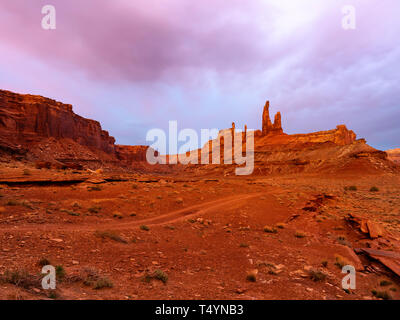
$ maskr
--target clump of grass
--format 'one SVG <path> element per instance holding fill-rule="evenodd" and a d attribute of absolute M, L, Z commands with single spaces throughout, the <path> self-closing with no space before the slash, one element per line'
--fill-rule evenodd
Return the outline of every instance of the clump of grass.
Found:
<path fill-rule="evenodd" d="M 27 176 L 31 175 L 31 173 L 29 169 L 24 169 L 23 171 L 23 175 Z"/>
<path fill-rule="evenodd" d="M 23 270 L 15 270 L 13 271 L 7 270 L 1 278 L 0 277 L 1 282 L 12 284 L 16 286 L 21 287 L 27 289 L 33 286 L 38 286 L 40 281 L 38 277 L 31 275 L 27 272 Z"/>
<path fill-rule="evenodd" d="M 379 190 L 380 189 L 375 186 L 374 186 L 372 187 L 371 187 L 369 191 L 372 192 L 378 192 Z"/>
<path fill-rule="evenodd" d="M 323 260 L 321 263 L 322 266 L 326 268 L 328 265 L 328 261 L 327 260 Z"/>
<path fill-rule="evenodd" d="M 97 271 L 91 268 L 86 268 L 81 272 L 81 276 L 77 279 L 81 279 L 82 280 L 84 285 L 89 286 L 93 286 L 94 284 L 100 277 Z"/>
<path fill-rule="evenodd" d="M 383 280 L 381 281 L 380 282 L 380 286 L 388 286 L 392 284 L 393 283 L 387 280 Z"/>
<path fill-rule="evenodd" d="M 153 277 L 154 275 L 154 278 L 163 282 L 164 284 L 167 283 L 168 279 L 168 275 L 164 272 L 163 271 L 158 269 L 158 270 L 155 271 Z"/>
<path fill-rule="evenodd" d="M 127 240 L 126 240 L 120 236 L 116 233 L 112 231 L 96 231 L 94 235 L 103 239 L 109 239 L 113 240 L 117 242 L 123 243 L 127 243 Z"/>
<path fill-rule="evenodd" d="M 245 243 L 240 243 L 240 247 L 243 248 L 248 248 L 249 246 L 249 244 Z"/>
<path fill-rule="evenodd" d="M 342 269 L 344 266 L 352 264 L 346 259 L 346 258 L 338 254 L 335 254 L 335 265 Z"/>
<path fill-rule="evenodd" d="M 144 276 L 143 281 L 145 282 L 149 282 L 153 279 L 159 280 L 165 284 L 166 284 L 168 280 L 168 276 L 164 271 L 157 269 L 151 274 L 148 273 Z"/>
<path fill-rule="evenodd" d="M 313 269 L 309 271 L 310 280 L 311 279 L 316 282 L 322 281 L 326 279 L 327 277 L 327 275 L 323 272 L 319 270 L 313 270 Z"/>
<path fill-rule="evenodd" d="M 138 189 L 138 185 L 137 184 L 133 184 L 132 187 L 132 189 Z"/>
<path fill-rule="evenodd" d="M 98 213 L 100 212 L 102 208 L 99 206 L 93 206 L 89 208 L 88 207 L 88 211 L 91 213 Z"/>
<path fill-rule="evenodd" d="M 352 185 L 352 186 L 345 187 L 344 189 L 347 191 L 357 191 L 357 186 Z"/>
<path fill-rule="evenodd" d="M 46 258 L 42 258 L 38 261 L 38 265 L 42 267 L 43 267 L 47 265 L 51 265 L 51 262 Z"/>
<path fill-rule="evenodd" d="M 112 288 L 113 286 L 113 284 L 108 278 L 104 277 L 103 278 L 99 278 L 93 285 L 93 289 L 97 290 L 105 288 Z"/>
<path fill-rule="evenodd" d="M 87 286 L 91 286 L 93 289 L 97 290 L 105 288 L 112 288 L 113 286 L 113 282 L 106 277 L 103 277 L 98 274 L 98 272 L 93 269 L 89 268 L 86 268 L 83 272 L 80 277 L 83 281 L 83 284 Z"/>
<path fill-rule="evenodd" d="M 301 231 L 296 231 L 295 233 L 295 237 L 298 238 L 305 238 L 307 236 L 306 233 L 305 233 Z"/>
<path fill-rule="evenodd" d="M 385 300 L 390 300 L 392 299 L 391 295 L 387 292 L 386 291 L 382 291 L 372 290 L 371 293 L 377 298 Z"/>
<path fill-rule="evenodd" d="M 56 275 L 56 279 L 60 281 L 61 281 L 65 278 L 66 274 L 66 272 L 63 266 L 62 265 L 58 265 L 55 267 Z"/>
<path fill-rule="evenodd" d="M 141 224 L 140 229 L 145 231 L 149 231 L 151 229 L 146 225 L 142 225 Z"/>
<path fill-rule="evenodd" d="M 268 226 L 264 226 L 263 231 L 267 233 L 277 233 L 277 231 L 274 227 Z"/>

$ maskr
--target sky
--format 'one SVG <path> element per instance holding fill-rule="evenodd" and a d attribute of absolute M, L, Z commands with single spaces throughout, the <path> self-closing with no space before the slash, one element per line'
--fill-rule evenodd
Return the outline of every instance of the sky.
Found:
<path fill-rule="evenodd" d="M 333 129 L 339 124 L 345 124 L 374 147 L 383 150 L 400 147 L 400 40 L 400 0 L 216 0 L 81 0 L 0 0 L 0 88 L 17 92 L 42 95 L 73 105 L 74 113 L 99 121 L 103 128 L 116 138 L 118 144 L 146 144 L 146 133 L 153 128 L 168 129 L 168 120 L 178 120 L 178 129 L 229 128 L 234 121 L 237 128 L 260 129 L 262 109 L 266 100 L 270 101 L 271 118 L 277 111 L 281 111 L 284 131 L 289 134 L 310 132 Z M 42 7 L 51 4 L 56 10 L 56 30 L 42 29 Z M 346 14 L 342 10 L 346 4 L 355 8 L 355 29 L 343 29 L 342 21 Z"/>

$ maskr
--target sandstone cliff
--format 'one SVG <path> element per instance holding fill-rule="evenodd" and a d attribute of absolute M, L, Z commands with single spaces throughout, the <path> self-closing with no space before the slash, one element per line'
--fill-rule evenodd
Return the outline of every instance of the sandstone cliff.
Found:
<path fill-rule="evenodd" d="M 136 162 L 146 162 L 146 155 L 147 151 L 149 148 L 149 146 L 140 145 L 136 146 L 120 145 L 116 145 L 115 147 L 116 155 L 118 159 L 126 164 L 131 165 L 132 165 Z M 157 156 L 158 152 L 154 151 L 154 155 Z"/>
<path fill-rule="evenodd" d="M 396 163 L 400 164 L 400 149 L 394 149 L 390 150 L 387 150 L 386 152 L 388 155 L 388 159 Z"/>
<path fill-rule="evenodd" d="M 270 138 L 272 137 L 262 137 L 260 140 L 262 144 L 267 146 L 271 144 L 292 144 L 315 143 L 322 143 L 331 142 L 337 145 L 345 145 L 352 144 L 356 139 L 356 134 L 352 130 L 348 130 L 345 125 L 338 125 L 335 129 L 324 131 L 315 132 L 306 134 L 298 134 L 286 135 Z"/>
<path fill-rule="evenodd" d="M 8 91 L 0 90 L 0 145 L 2 141 L 6 148 L 17 149 L 21 146 L 29 148 L 30 144 L 39 142 L 42 138 L 69 139 L 83 146 L 97 149 L 109 154 L 114 154 L 114 145 L 115 139 L 109 135 L 107 131 L 102 130 L 100 123 L 96 121 L 84 118 L 74 113 L 71 105 L 61 103 L 51 99 L 33 95 L 24 95 L 13 93 Z"/>

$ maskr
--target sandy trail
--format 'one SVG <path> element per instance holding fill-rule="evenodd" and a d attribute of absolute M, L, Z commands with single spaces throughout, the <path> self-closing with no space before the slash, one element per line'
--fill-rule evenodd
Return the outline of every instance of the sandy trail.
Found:
<path fill-rule="evenodd" d="M 194 205 L 150 218 L 127 222 L 112 222 L 89 224 L 84 225 L 80 224 L 69 225 L 49 224 L 43 225 L 3 226 L 0 227 L 0 232 L 13 231 L 38 232 L 44 232 L 49 231 L 53 232 L 58 231 L 74 231 L 87 232 L 99 230 L 113 229 L 124 230 L 142 225 L 153 226 L 162 225 L 179 221 L 197 215 L 212 212 L 221 208 L 225 210 L 235 206 L 239 203 L 256 197 L 262 195 L 266 195 L 265 191 L 264 193 L 257 193 L 241 195 L 235 195 L 215 200 Z"/>

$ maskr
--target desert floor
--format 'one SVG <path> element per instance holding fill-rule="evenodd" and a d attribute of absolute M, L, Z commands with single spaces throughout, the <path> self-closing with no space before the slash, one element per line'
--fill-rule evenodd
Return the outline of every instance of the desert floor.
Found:
<path fill-rule="evenodd" d="M 237 177 L 152 176 L 133 174 L 90 174 L 86 172 L 77 172 L 2 166 L 0 172 L 0 299 L 266 299 L 357 299 L 400 298 L 400 280 L 383 265 L 364 255 L 355 255 L 353 248 L 370 248 L 394 252 L 400 251 L 400 177 L 396 175 L 362 176 L 285 175 L 277 176 Z M 385 236 L 372 240 L 344 219 L 349 213 L 374 221 L 384 229 Z M 41 289 L 41 266 L 47 264 L 58 266 L 57 290 L 51 291 Z M 342 288 L 342 271 L 340 265 L 344 262 L 357 267 L 356 289 L 345 292 Z M 344 190 L 350 186 L 356 186 L 357 190 Z M 372 186 L 378 187 L 379 191 L 370 192 Z"/>

